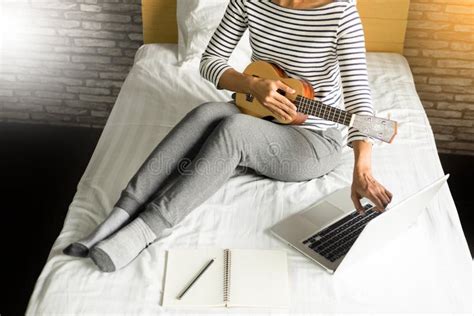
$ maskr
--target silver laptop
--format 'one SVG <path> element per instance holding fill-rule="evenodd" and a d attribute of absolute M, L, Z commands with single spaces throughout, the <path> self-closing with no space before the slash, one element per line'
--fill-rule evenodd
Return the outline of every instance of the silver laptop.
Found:
<path fill-rule="evenodd" d="M 366 198 L 360 200 L 366 211 L 364 215 L 360 215 L 355 209 L 350 198 L 350 186 L 344 188 L 333 193 L 309 207 L 288 217 L 271 227 L 270 231 L 279 238 L 326 269 L 329 273 L 333 273 L 343 265 L 350 265 L 350 262 L 368 254 L 394 238 L 414 223 L 419 215 L 449 177 L 447 174 L 410 196 L 392 206 L 387 206 L 384 212 L 373 211 L 374 204 Z"/>

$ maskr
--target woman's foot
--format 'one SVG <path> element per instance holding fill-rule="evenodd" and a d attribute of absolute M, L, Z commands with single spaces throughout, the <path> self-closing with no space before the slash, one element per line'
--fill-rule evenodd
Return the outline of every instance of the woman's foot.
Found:
<path fill-rule="evenodd" d="M 112 234 L 125 224 L 129 220 L 130 216 L 127 211 L 117 207 L 114 207 L 112 211 L 104 221 L 90 234 L 86 237 L 82 239 L 71 244 L 64 249 L 63 248 L 63 253 L 71 256 L 78 257 L 87 257 L 89 254 L 89 250 L 96 244 L 105 238 L 106 238 Z"/>
<path fill-rule="evenodd" d="M 147 224 L 139 217 L 137 218 L 110 237 L 100 242 L 91 249 L 90 256 L 93 261 L 102 272 L 112 272 L 123 268 L 136 258 L 142 250 L 155 241 L 157 237 Z"/>

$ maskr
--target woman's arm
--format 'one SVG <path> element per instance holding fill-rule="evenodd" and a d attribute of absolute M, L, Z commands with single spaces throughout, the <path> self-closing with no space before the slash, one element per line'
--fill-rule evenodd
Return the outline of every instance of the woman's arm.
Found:
<path fill-rule="evenodd" d="M 372 176 L 371 162 L 372 144 L 363 140 L 354 140 L 353 144 L 355 163 L 354 161 L 353 180 L 351 190 L 351 198 L 357 210 L 362 214 L 364 210 L 360 202 L 361 197 L 366 197 L 376 205 L 375 209 L 381 211 L 389 204 L 392 198 L 392 194 Z"/>
<path fill-rule="evenodd" d="M 337 38 L 337 56 L 341 79 L 342 90 L 344 98 L 344 107 L 348 112 L 360 115 L 366 115 L 373 116 L 374 112 L 367 68 L 365 42 L 364 33 L 358 11 L 354 4 L 348 4 L 341 16 L 336 36 Z M 349 127 L 348 131 L 347 146 L 353 148 L 353 140 L 365 140 L 373 144 L 373 140 L 369 137 L 353 127 Z"/>
<path fill-rule="evenodd" d="M 337 52 L 345 105 L 346 110 L 352 113 L 363 115 L 374 115 L 370 88 L 368 78 L 365 51 L 365 40 L 360 17 L 355 6 L 350 3 L 342 15 L 337 34 Z M 354 154 L 354 163 L 353 178 L 351 190 L 351 198 L 357 210 L 362 213 L 364 210 L 360 202 L 361 198 L 366 197 L 375 204 L 375 210 L 382 211 L 390 203 L 392 195 L 387 189 L 373 178 L 372 171 L 371 159 L 373 140 L 355 128 L 349 127 L 347 145 L 353 148 Z"/>
<path fill-rule="evenodd" d="M 287 98 L 276 91 L 280 88 L 288 93 L 296 93 L 292 89 L 279 80 L 272 80 L 252 77 L 239 72 L 232 68 L 228 63 L 228 59 L 248 26 L 247 16 L 245 10 L 245 3 L 241 0 L 231 0 L 228 4 L 224 16 L 210 40 L 201 58 L 199 69 L 201 76 L 209 81 L 219 90 L 224 89 L 236 92 L 245 93 L 250 93 L 254 96 L 275 115 L 283 119 L 296 119 L 298 116 L 296 110 L 296 106 Z"/>
<path fill-rule="evenodd" d="M 230 0 L 227 6 L 223 17 L 215 31 L 211 37 L 209 42 L 201 57 L 199 68 L 201 77 L 211 82 L 219 90 L 224 88 L 219 84 L 221 76 L 230 69 L 233 69 L 228 63 L 230 56 L 237 45 L 248 26 L 247 16 L 245 9 L 245 3 L 241 0 Z"/>
<path fill-rule="evenodd" d="M 218 87 L 221 89 L 225 89 L 231 91 L 242 93 L 252 93 L 252 86 L 258 78 L 244 74 L 235 70 L 234 68 L 228 69 L 222 74 L 218 83 Z"/>

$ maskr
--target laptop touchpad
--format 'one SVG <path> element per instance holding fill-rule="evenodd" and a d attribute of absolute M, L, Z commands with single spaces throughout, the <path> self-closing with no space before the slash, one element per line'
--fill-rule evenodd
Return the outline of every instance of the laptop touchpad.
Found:
<path fill-rule="evenodd" d="M 309 209 L 301 214 L 302 217 L 313 224 L 321 227 L 325 225 L 329 222 L 340 216 L 345 213 L 341 209 L 328 202 L 325 201 Z"/>

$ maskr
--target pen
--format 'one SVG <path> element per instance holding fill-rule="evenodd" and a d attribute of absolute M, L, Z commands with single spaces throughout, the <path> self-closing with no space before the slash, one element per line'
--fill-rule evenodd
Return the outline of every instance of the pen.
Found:
<path fill-rule="evenodd" d="M 182 297 L 191 287 L 200 277 L 208 268 L 214 261 L 214 259 L 211 259 L 198 273 L 190 282 L 181 292 L 177 297 L 177 298 L 179 301 Z"/>

